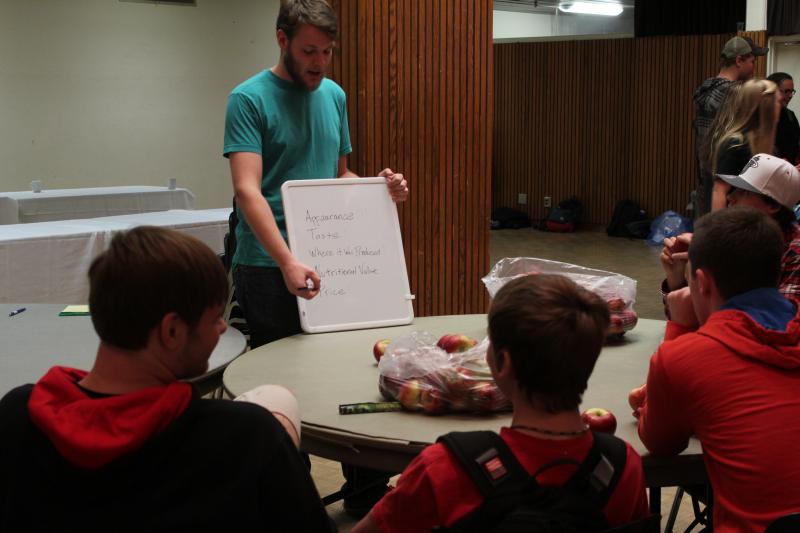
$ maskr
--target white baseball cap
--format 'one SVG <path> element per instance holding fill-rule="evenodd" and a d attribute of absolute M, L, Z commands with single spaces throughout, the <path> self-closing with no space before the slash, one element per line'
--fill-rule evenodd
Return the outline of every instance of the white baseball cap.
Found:
<path fill-rule="evenodd" d="M 721 179 L 734 187 L 747 191 L 768 196 L 780 204 L 792 210 L 800 200 L 800 172 L 786 160 L 768 154 L 760 153 L 751 158 L 740 175 L 716 175 Z"/>

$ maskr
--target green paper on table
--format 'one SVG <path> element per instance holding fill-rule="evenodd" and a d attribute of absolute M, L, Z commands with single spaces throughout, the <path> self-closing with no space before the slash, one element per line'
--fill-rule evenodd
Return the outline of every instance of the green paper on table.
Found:
<path fill-rule="evenodd" d="M 89 306 L 87 305 L 67 305 L 59 314 L 59 316 L 86 316 L 90 315 Z"/>

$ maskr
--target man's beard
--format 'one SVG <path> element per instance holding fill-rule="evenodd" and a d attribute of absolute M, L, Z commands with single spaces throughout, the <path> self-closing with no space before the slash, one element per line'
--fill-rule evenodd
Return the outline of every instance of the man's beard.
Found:
<path fill-rule="evenodd" d="M 284 65 L 295 86 L 299 89 L 307 91 L 312 91 L 317 89 L 319 85 L 312 88 L 307 85 L 303 78 L 301 73 L 298 71 L 296 62 L 291 52 L 287 50 L 284 56 Z"/>

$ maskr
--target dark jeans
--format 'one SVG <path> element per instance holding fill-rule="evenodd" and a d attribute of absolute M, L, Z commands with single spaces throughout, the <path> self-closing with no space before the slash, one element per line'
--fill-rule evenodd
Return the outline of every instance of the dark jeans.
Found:
<path fill-rule="evenodd" d="M 266 267 L 243 265 L 235 265 L 233 276 L 238 304 L 242 308 L 250 333 L 250 347 L 255 348 L 270 342 L 302 332 L 296 297 L 287 290 L 280 268 L 274 267 Z"/>
<path fill-rule="evenodd" d="M 244 265 L 236 265 L 233 274 L 237 300 L 243 312 L 250 331 L 250 347 L 254 348 L 302 332 L 296 297 L 287 290 L 280 268 L 274 267 L 264 267 Z M 342 468 L 346 483 L 345 492 L 358 491 L 377 482 L 379 488 L 364 491 L 355 497 L 359 504 L 363 502 L 369 508 L 382 495 L 391 474 L 374 470 L 359 468 L 343 464 Z"/>

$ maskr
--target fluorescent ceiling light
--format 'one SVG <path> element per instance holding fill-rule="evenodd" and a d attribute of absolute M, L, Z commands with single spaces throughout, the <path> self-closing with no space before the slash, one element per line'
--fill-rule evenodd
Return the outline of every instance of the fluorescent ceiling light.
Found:
<path fill-rule="evenodd" d="M 616 2 L 603 2 L 581 1 L 566 1 L 560 3 L 558 7 L 562 12 L 610 16 L 617 16 L 621 14 L 623 10 L 622 5 Z"/>

